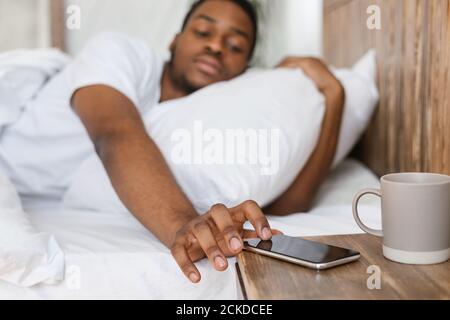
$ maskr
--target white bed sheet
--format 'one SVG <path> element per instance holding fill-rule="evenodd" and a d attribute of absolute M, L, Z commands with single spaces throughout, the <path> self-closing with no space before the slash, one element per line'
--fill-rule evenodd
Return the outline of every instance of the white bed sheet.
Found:
<path fill-rule="evenodd" d="M 179 270 L 169 251 L 131 215 L 124 215 L 57 208 L 48 209 L 42 208 L 30 210 L 31 219 L 39 230 L 53 233 L 66 254 L 66 279 L 57 285 L 39 285 L 32 288 L 20 288 L 0 281 L 0 299 L 192 299 L 238 299 L 238 289 L 234 265 L 236 259 L 229 259 L 229 269 L 221 273 L 212 269 L 206 260 L 196 263 L 203 277 L 200 284 L 194 285 L 187 281 Z M 285 234 L 295 236 L 305 236 L 362 233 L 352 218 L 351 203 L 357 191 L 366 187 L 379 187 L 378 180 L 368 169 L 355 160 L 345 160 L 329 177 L 320 190 L 314 209 L 308 214 L 299 213 L 286 217 L 269 217 L 272 227 L 282 230 Z M 368 225 L 379 228 L 381 224 L 379 199 L 365 199 L 361 205 L 361 216 Z"/>

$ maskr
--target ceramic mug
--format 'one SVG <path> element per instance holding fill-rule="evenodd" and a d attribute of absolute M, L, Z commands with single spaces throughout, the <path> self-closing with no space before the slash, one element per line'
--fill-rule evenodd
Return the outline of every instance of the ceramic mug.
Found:
<path fill-rule="evenodd" d="M 381 178 L 381 190 L 373 189 L 366 189 L 359 192 L 355 197 L 353 203 L 353 215 L 360 228 L 366 232 L 383 238 L 383 254 L 388 260 L 409 264 L 434 264 L 448 261 L 450 253 L 450 176 L 438 174 L 424 173 L 399 173 L 386 175 Z M 366 194 L 378 195 L 381 199 L 382 230 L 375 230 L 368 227 L 359 219 L 358 206 L 359 199 Z"/>

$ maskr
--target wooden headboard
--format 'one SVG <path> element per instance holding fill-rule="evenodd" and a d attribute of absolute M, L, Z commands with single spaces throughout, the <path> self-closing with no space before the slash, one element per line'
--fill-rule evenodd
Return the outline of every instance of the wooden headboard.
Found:
<path fill-rule="evenodd" d="M 376 48 L 379 74 L 380 105 L 367 132 L 352 154 L 368 165 L 376 174 L 381 175 L 392 172 L 418 171 L 450 174 L 450 0 L 324 0 L 324 52 L 326 61 L 338 67 L 349 67 L 370 48 Z M 366 12 L 370 5 L 379 6 L 381 17 L 381 30 L 368 30 L 367 19 L 372 15 Z"/>

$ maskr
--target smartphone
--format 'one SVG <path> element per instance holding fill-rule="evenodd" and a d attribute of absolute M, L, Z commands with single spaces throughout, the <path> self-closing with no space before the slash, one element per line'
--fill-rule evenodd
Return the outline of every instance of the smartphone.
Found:
<path fill-rule="evenodd" d="M 317 270 L 323 270 L 358 260 L 360 257 L 360 253 L 352 250 L 320 243 L 299 238 L 282 235 L 273 236 L 271 240 L 249 239 L 244 242 L 244 250 L 264 255 L 299 265 Z"/>

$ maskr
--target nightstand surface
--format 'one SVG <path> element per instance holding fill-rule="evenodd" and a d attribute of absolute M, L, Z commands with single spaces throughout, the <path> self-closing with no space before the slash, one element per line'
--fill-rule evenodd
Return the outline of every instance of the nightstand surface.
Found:
<path fill-rule="evenodd" d="M 383 257 L 381 239 L 376 237 L 364 234 L 348 235 L 313 237 L 304 237 L 307 239 L 337 246 L 349 248 L 361 252 L 361 258 L 356 262 L 323 271 L 317 271 L 249 252 L 245 251 L 237 257 L 237 265 L 243 297 L 253 300 L 298 299 L 379 299 L 383 300 L 400 299 L 450 299 L 450 262 L 430 266 L 407 265 L 390 261 Z M 374 279 L 376 275 L 372 272 L 379 267 L 381 278 L 381 289 L 368 289 L 368 282 L 373 287 L 375 283 Z"/>

